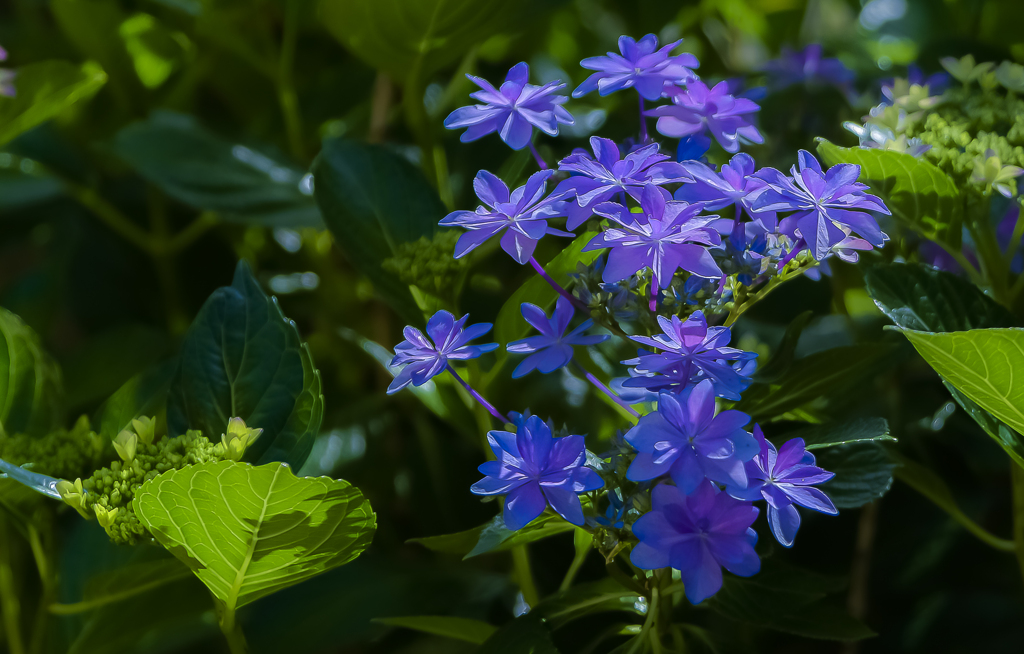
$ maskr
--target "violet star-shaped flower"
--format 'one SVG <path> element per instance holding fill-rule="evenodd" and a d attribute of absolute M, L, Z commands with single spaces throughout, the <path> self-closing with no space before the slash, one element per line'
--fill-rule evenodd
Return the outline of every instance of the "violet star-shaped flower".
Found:
<path fill-rule="evenodd" d="M 752 176 L 757 168 L 754 159 L 745 153 L 738 153 L 716 173 L 712 168 L 698 161 L 688 161 L 680 164 L 693 179 L 693 183 L 685 183 L 677 189 L 674 195 L 674 199 L 692 203 L 702 202 L 707 211 L 717 211 L 735 205 L 735 219 L 740 220 L 743 209 L 753 218 L 766 217 L 771 212 L 761 212 L 760 216 L 755 216 L 748 198 L 753 192 L 767 184 L 762 180 Z"/>
<path fill-rule="evenodd" d="M 534 126 L 551 136 L 558 135 L 559 124 L 574 124 L 574 119 L 561 105 L 568 100 L 567 96 L 554 94 L 566 85 L 558 80 L 539 86 L 528 84 L 529 68 L 525 62 L 521 62 L 510 69 L 500 89 L 495 89 L 487 80 L 467 74 L 468 78 L 482 89 L 469 95 L 484 104 L 462 107 L 452 112 L 444 121 L 444 126 L 449 129 L 468 128 L 459 139 L 463 142 L 473 141 L 493 132 L 498 132 L 502 140 L 516 151 L 530 144 Z"/>
<path fill-rule="evenodd" d="M 798 156 L 799 168 L 792 166 L 790 178 L 774 168 L 764 168 L 755 175 L 766 182 L 766 186 L 754 191 L 751 197 L 753 211 L 794 212 L 779 223 L 782 233 L 796 233 L 806 241 L 814 258 L 819 261 L 827 255 L 830 249 L 848 236 L 842 227 L 848 227 L 876 247 L 881 247 L 888 238 L 881 230 L 876 220 L 864 211 L 874 211 L 886 214 L 891 213 L 878 197 L 863 192 L 869 186 L 857 182 L 861 166 L 850 164 L 837 164 L 824 173 L 816 158 L 805 150 L 800 150 Z"/>
<path fill-rule="evenodd" d="M 723 586 L 722 567 L 739 576 L 749 577 L 760 571 L 760 560 L 754 549 L 758 536 L 751 526 L 760 511 L 748 503 L 737 500 L 722 492 L 712 483 L 704 481 L 692 495 L 686 496 L 673 486 L 662 484 L 652 490 L 652 510 L 641 516 L 631 527 L 640 542 L 632 550 L 630 559 L 638 568 L 652 570 L 671 567 L 680 571 L 687 598 L 694 605 L 715 594 Z"/>
<path fill-rule="evenodd" d="M 633 481 L 645 481 L 668 475 L 685 494 L 694 493 L 705 478 L 739 487 L 747 487 L 745 464 L 759 451 L 757 441 L 742 428 L 751 421 L 748 415 L 735 410 L 727 410 L 717 414 L 713 382 L 706 380 L 699 383 L 687 394 L 677 395 L 666 393 L 659 394 L 657 411 L 641 417 L 638 423 L 625 434 L 625 439 L 639 452 L 627 471 L 627 478 Z"/>
<path fill-rule="evenodd" d="M 622 89 L 635 88 L 642 98 L 653 101 L 661 98 L 665 83 L 685 83 L 696 76 L 691 70 L 699 67 L 699 62 L 693 54 L 685 53 L 675 56 L 668 55 L 682 40 L 658 48 L 658 38 L 653 34 L 649 34 L 637 41 L 628 36 L 621 36 L 618 41 L 620 53 L 608 52 L 606 56 L 589 57 L 581 61 L 582 68 L 598 71 L 588 77 L 572 94 L 575 99 L 596 90 L 603 96 Z"/>
<path fill-rule="evenodd" d="M 454 256 L 460 258 L 494 236 L 504 231 L 500 246 L 519 263 L 524 265 L 532 257 L 538 241 L 547 234 L 573 237 L 575 234 L 548 227 L 547 218 L 565 215 L 566 202 L 560 199 L 565 193 L 555 193 L 545 198 L 546 182 L 555 171 L 545 170 L 532 174 L 526 184 L 510 193 L 506 184 L 490 172 L 481 169 L 474 179 L 473 185 L 478 197 L 484 204 L 473 211 L 461 210 L 452 212 L 440 221 L 441 226 L 458 226 L 469 230 L 457 240 Z"/>
<path fill-rule="evenodd" d="M 659 316 L 657 320 L 664 333 L 651 336 L 630 336 L 632 340 L 662 351 L 658 354 L 640 349 L 638 358 L 623 361 L 623 365 L 634 366 L 636 375 L 624 382 L 624 386 L 643 388 L 653 391 L 682 391 L 704 380 L 711 380 L 717 395 L 726 399 L 739 400 L 741 392 L 751 384 L 750 376 L 738 373 L 735 362 L 745 362 L 756 358 L 757 354 L 728 346 L 731 336 L 730 328 L 717 326 L 708 327 L 704 314 L 699 309 L 682 322 L 677 315 L 670 318 Z"/>
<path fill-rule="evenodd" d="M 480 465 L 478 470 L 486 476 L 470 488 L 473 493 L 479 495 L 505 495 L 503 518 L 506 526 L 513 531 L 520 529 L 542 514 L 548 505 L 563 518 L 572 524 L 583 525 L 584 518 L 578 494 L 600 488 L 605 484 L 597 473 L 585 465 L 586 453 L 583 436 L 573 435 L 554 439 L 550 426 L 536 416 L 528 416 L 517 428 L 517 432 L 491 431 L 487 436 L 489 444 L 497 459 Z"/>
<path fill-rule="evenodd" d="M 411 383 L 420 386 L 446 369 L 450 360 L 466 360 L 476 358 L 497 348 L 497 343 L 470 346 L 469 342 L 486 334 L 493 326 L 489 323 L 481 323 L 464 327 L 468 319 L 468 314 L 456 321 L 452 313 L 442 310 L 434 314 L 427 323 L 426 332 L 429 339 L 417 328 L 407 325 L 404 330 L 405 340 L 395 347 L 395 356 L 390 363 L 391 367 L 405 365 L 404 369 L 397 375 L 388 388 L 387 393 L 392 394 L 402 389 Z"/>
<path fill-rule="evenodd" d="M 521 311 L 526 321 L 542 334 L 509 343 L 506 350 L 513 353 L 529 353 L 530 355 L 520 363 L 512 373 L 512 378 L 519 378 L 536 369 L 545 375 L 568 364 L 573 356 L 573 345 L 587 346 L 595 345 L 608 339 L 609 335 L 587 335 L 583 333 L 593 326 L 593 320 L 587 319 L 568 335 L 565 332 L 575 312 L 570 301 L 559 295 L 554 313 L 549 319 L 541 307 L 528 303 L 521 304 Z"/>
<path fill-rule="evenodd" d="M 729 152 L 738 152 L 741 138 L 754 143 L 762 143 L 764 139 L 758 130 L 750 121 L 747 115 L 759 111 L 760 107 L 750 99 L 729 95 L 726 81 L 720 82 L 710 89 L 700 80 L 689 81 L 684 89 L 676 87 L 670 95 L 673 104 L 656 107 L 645 112 L 645 115 L 658 117 L 656 128 L 663 135 L 676 138 L 681 138 L 707 131 Z"/>
<path fill-rule="evenodd" d="M 658 289 L 669 286 L 675 271 L 681 268 L 702 277 L 721 277 L 721 272 L 706 246 L 721 244 L 721 238 L 711 225 L 718 216 L 697 216 L 703 206 L 667 200 L 669 192 L 650 184 L 642 191 L 640 201 L 642 213 L 634 213 L 622 205 L 610 202 L 594 207 L 595 213 L 611 220 L 614 224 L 593 238 L 583 251 L 611 248 L 603 274 L 603 280 L 608 283 L 623 280 L 643 269 L 653 270 L 652 296 Z"/>
<path fill-rule="evenodd" d="M 765 439 L 759 425 L 754 426 L 754 435 L 760 446 L 760 452 L 746 464 L 748 484 L 745 488 L 726 487 L 730 495 L 745 500 L 756 500 L 765 499 L 768 505 L 768 519 L 772 532 L 779 543 L 786 547 L 791 547 L 800 524 L 800 516 L 796 508 L 797 505 L 834 516 L 839 512 L 826 494 L 813 486 L 830 480 L 835 475 L 816 466 L 814 455 L 806 451 L 803 439 L 797 438 L 788 441 L 777 450 L 775 445 Z"/>
<path fill-rule="evenodd" d="M 638 201 L 644 187 L 650 184 L 662 185 L 691 179 L 686 170 L 667 155 L 659 154 L 659 144 L 649 144 L 621 157 L 619 147 L 611 140 L 595 136 L 590 139 L 594 154 L 593 159 L 583 150 L 577 150 L 559 162 L 559 170 L 577 173 L 562 181 L 556 188 L 555 194 L 562 192 L 576 196 L 575 202 L 569 202 L 567 208 L 567 229 L 574 230 L 593 214 L 593 208 L 599 204 L 613 199 L 617 194 L 626 193 Z"/>
<path fill-rule="evenodd" d="M 771 78 L 771 84 L 774 89 L 780 90 L 793 85 L 802 84 L 810 86 L 819 85 L 831 85 L 847 91 L 857 75 L 837 58 L 822 58 L 823 51 L 821 44 L 810 44 L 800 51 L 787 47 L 783 47 L 779 58 L 767 62 L 762 68 Z"/>

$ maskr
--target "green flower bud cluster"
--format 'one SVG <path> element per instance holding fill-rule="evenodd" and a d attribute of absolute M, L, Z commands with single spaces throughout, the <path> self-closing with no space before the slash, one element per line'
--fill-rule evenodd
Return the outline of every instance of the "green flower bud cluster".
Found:
<path fill-rule="evenodd" d="M 435 234 L 431 240 L 423 236 L 415 242 L 399 244 L 393 257 L 384 260 L 381 267 L 398 276 L 401 281 L 407 284 L 416 286 L 422 291 L 435 297 L 448 298 L 452 296 L 455 289 L 460 285 L 469 263 L 466 258 L 456 259 L 451 256 L 460 234 L 455 230 L 445 230 Z"/>
<path fill-rule="evenodd" d="M 93 470 L 111 453 L 107 447 L 107 441 L 91 429 L 89 419 L 82 415 L 70 430 L 60 429 L 50 433 L 43 437 L 34 437 L 21 434 L 9 436 L 0 436 L 0 458 L 17 465 L 31 464 L 30 469 L 34 472 L 60 478 L 76 478 Z"/>

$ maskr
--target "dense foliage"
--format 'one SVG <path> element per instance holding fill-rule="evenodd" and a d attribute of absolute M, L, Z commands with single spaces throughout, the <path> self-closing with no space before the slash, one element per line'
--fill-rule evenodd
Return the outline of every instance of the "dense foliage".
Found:
<path fill-rule="evenodd" d="M 1024 563 L 1024 398 L 1024 256 L 1019 182 L 1024 172 L 1024 53 L 1013 0 L 826 0 L 689 2 L 378 0 L 13 0 L 0 18 L 0 456 L 0 638 L 9 652 L 470 652 L 510 654 L 777 651 L 1012 651 L 1020 641 Z"/>

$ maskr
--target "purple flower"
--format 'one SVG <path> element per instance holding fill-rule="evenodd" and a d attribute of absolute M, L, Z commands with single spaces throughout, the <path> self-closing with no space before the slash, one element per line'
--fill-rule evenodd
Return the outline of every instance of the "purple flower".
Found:
<path fill-rule="evenodd" d="M 751 377 L 739 373 L 731 361 L 744 362 L 754 359 L 756 354 L 727 346 L 732 336 L 728 327 L 709 327 L 702 312 L 697 310 L 684 322 L 676 316 L 669 318 L 658 316 L 658 322 L 664 333 L 653 337 L 631 336 L 632 340 L 662 351 L 658 354 L 640 349 L 638 358 L 621 362 L 625 365 L 634 366 L 636 375 L 624 382 L 624 386 L 644 388 L 653 391 L 682 391 L 704 380 L 711 380 L 717 395 L 730 400 L 739 400 L 741 392 L 751 384 Z"/>
<path fill-rule="evenodd" d="M 571 524 L 581 525 L 585 522 L 578 494 L 600 488 L 605 484 L 595 471 L 585 466 L 586 454 L 583 436 L 572 435 L 557 439 L 553 437 L 551 428 L 537 416 L 529 416 L 518 425 L 516 434 L 504 431 L 490 431 L 487 436 L 489 444 L 497 459 L 480 465 L 478 470 L 486 476 L 470 488 L 473 493 L 479 495 L 506 495 L 503 516 L 505 524 L 510 530 L 518 530 L 539 516 L 548 505 Z"/>
<path fill-rule="evenodd" d="M 690 179 L 689 175 L 681 165 L 670 160 L 671 156 L 659 154 L 659 144 L 651 144 L 633 151 L 622 158 L 618 147 L 612 140 L 594 136 L 590 140 L 594 155 L 592 159 L 585 150 L 579 149 L 559 162 L 559 170 L 577 173 L 562 181 L 555 189 L 555 193 L 573 193 L 576 197 L 576 202 L 569 202 L 567 229 L 574 230 L 592 215 L 594 206 L 612 199 L 619 193 L 627 193 L 636 200 L 640 198 L 643 188 L 650 184 L 661 185 Z"/>
<path fill-rule="evenodd" d="M 481 170 L 474 179 L 473 185 L 478 197 L 484 204 L 473 211 L 460 210 L 452 212 L 440 221 L 439 225 L 463 227 L 469 231 L 461 235 L 456 245 L 454 257 L 460 258 L 494 236 L 504 231 L 500 246 L 519 263 L 524 264 L 531 258 L 538 242 L 544 235 L 549 234 L 571 237 L 575 234 L 548 227 L 547 218 L 565 215 L 564 209 L 567 203 L 560 199 L 564 194 L 555 193 L 544 198 L 546 182 L 555 171 L 545 170 L 532 174 L 526 184 L 509 193 L 507 185 L 489 171 Z"/>
<path fill-rule="evenodd" d="M 497 343 L 469 346 L 469 342 L 486 334 L 493 326 L 489 323 L 480 323 L 464 328 L 468 314 L 456 321 L 450 312 L 442 310 L 434 314 L 427 323 L 426 330 L 429 339 L 417 328 L 406 326 L 404 330 L 405 340 L 395 347 L 395 356 L 390 363 L 390 367 L 406 365 L 389 386 L 387 393 L 392 394 L 412 383 L 417 387 L 447 369 L 449 360 L 466 360 L 476 358 L 497 348 Z"/>
<path fill-rule="evenodd" d="M 728 93 L 727 82 L 720 82 L 710 89 L 701 81 L 694 80 L 687 83 L 686 88 L 674 88 L 671 97 L 673 105 L 660 106 L 645 112 L 646 115 L 658 117 L 657 130 L 665 136 L 680 138 L 709 131 L 727 152 L 738 152 L 741 137 L 753 143 L 762 143 L 764 139 L 755 126 L 751 124 L 746 115 L 757 111 L 761 108 L 750 99 L 735 97 Z"/>
<path fill-rule="evenodd" d="M 649 184 L 642 192 L 640 200 L 642 212 L 636 214 L 620 204 L 609 202 L 594 207 L 594 212 L 611 220 L 615 224 L 593 238 L 583 251 L 611 248 L 603 274 L 604 282 L 616 282 L 627 278 L 643 269 L 651 269 L 654 275 L 652 293 L 669 285 L 676 270 L 681 268 L 702 277 L 719 277 L 722 273 L 708 251 L 706 246 L 720 244 L 722 237 L 710 226 L 718 216 L 697 216 L 703 205 L 690 205 L 684 202 L 667 201 L 668 191 Z"/>
<path fill-rule="evenodd" d="M 750 527 L 760 511 L 748 503 L 734 499 L 709 482 L 703 482 L 694 494 L 685 497 L 677 488 L 663 484 L 656 486 L 652 493 L 652 510 L 640 517 L 631 528 L 640 541 L 632 550 L 630 558 L 633 564 L 642 569 L 676 568 L 680 571 L 688 600 L 694 605 L 715 594 L 722 586 L 722 567 L 739 576 L 749 577 L 760 571 L 760 560 L 754 549 L 758 534 Z"/>
<path fill-rule="evenodd" d="M 565 332 L 575 311 L 572 305 L 566 298 L 559 296 L 553 313 L 550 320 L 541 307 L 528 303 L 521 304 L 521 311 L 526 321 L 542 334 L 507 344 L 507 351 L 515 353 L 531 353 L 517 367 L 512 374 L 512 378 L 519 378 L 537 369 L 544 375 L 566 365 L 573 358 L 573 345 L 590 346 L 608 340 L 609 335 L 584 335 L 585 331 L 593 326 L 593 320 L 588 319 L 566 336 Z"/>
<path fill-rule="evenodd" d="M 639 452 L 627 471 L 627 478 L 633 481 L 652 480 L 667 474 L 686 495 L 695 492 L 705 478 L 739 487 L 746 487 L 747 481 L 744 463 L 758 452 L 758 442 L 742 428 L 751 421 L 748 415 L 735 410 L 727 410 L 715 415 L 716 405 L 713 382 L 704 379 L 687 393 L 677 395 L 662 393 L 658 399 L 658 411 L 644 415 L 624 438 Z"/>
<path fill-rule="evenodd" d="M 606 56 L 590 57 L 581 61 L 581 67 L 596 71 L 571 94 L 576 99 L 595 90 L 602 96 L 631 87 L 635 88 L 642 98 L 653 101 L 661 98 L 665 83 L 684 83 L 695 77 L 691 69 L 700 67 L 695 55 L 685 53 L 672 57 L 668 53 L 683 41 L 677 41 L 658 49 L 658 38 L 653 34 L 648 34 L 638 42 L 628 36 L 621 36 L 618 41 L 620 53 L 608 52 Z"/>
<path fill-rule="evenodd" d="M 735 214 L 738 221 L 743 209 L 754 219 L 775 217 L 769 212 L 763 212 L 755 216 L 749 197 L 756 190 L 766 185 L 764 181 L 753 176 L 756 166 L 752 157 L 745 153 L 737 153 L 727 164 L 723 164 L 718 173 L 708 166 L 700 162 L 691 161 L 681 164 L 693 179 L 693 183 L 684 183 L 674 194 L 674 199 L 692 203 L 703 202 L 706 210 L 716 211 L 735 205 Z"/>
<path fill-rule="evenodd" d="M 767 62 L 761 69 L 771 76 L 773 89 L 779 90 L 797 84 L 804 84 L 810 86 L 823 84 L 832 85 L 842 90 L 847 90 L 855 79 L 855 73 L 839 60 L 835 58 L 823 58 L 821 44 L 810 44 L 802 50 L 795 50 L 784 46 L 778 59 Z"/>
<path fill-rule="evenodd" d="M 528 146 L 532 136 L 533 126 L 552 136 L 558 135 L 558 124 L 574 124 L 572 116 L 561 105 L 568 100 L 568 96 L 554 95 L 555 91 L 565 88 L 565 84 L 557 80 L 541 86 L 528 84 L 529 68 L 525 62 L 521 62 L 510 69 L 500 89 L 496 89 L 484 79 L 467 74 L 468 78 L 482 89 L 469 95 L 485 104 L 462 107 L 452 112 L 444 121 L 444 126 L 449 129 L 468 128 L 461 136 L 461 142 L 473 141 L 493 132 L 498 132 L 503 141 L 516 151 Z"/>
<path fill-rule="evenodd" d="M 0 69 L 0 96 L 16 97 L 16 90 L 12 82 L 16 76 L 16 72 L 11 70 L 4 69 Z M 4 48 L 0 47 L 0 62 L 6 61 L 8 54 Z"/>
<path fill-rule="evenodd" d="M 819 261 L 827 255 L 832 247 L 845 239 L 849 235 L 841 228 L 848 227 L 876 247 L 881 247 L 888 238 L 881 230 L 876 220 L 864 211 L 874 211 L 886 214 L 891 214 L 879 198 L 864 192 L 868 187 L 856 181 L 860 173 L 860 167 L 852 164 L 837 164 L 824 172 L 815 157 L 805 150 L 799 150 L 799 170 L 792 166 L 790 178 L 774 168 L 764 168 L 755 175 L 768 184 L 753 192 L 751 199 L 754 211 L 791 211 L 795 212 L 781 221 L 780 230 L 785 233 L 796 233 L 806 241 L 814 258 Z"/>
<path fill-rule="evenodd" d="M 768 505 L 768 519 L 772 532 L 781 545 L 791 547 L 800 524 L 800 517 L 796 505 L 835 516 L 839 512 L 826 494 L 813 486 L 830 480 L 835 475 L 816 466 L 814 455 L 806 451 L 803 439 L 796 438 L 786 442 L 777 450 L 775 445 L 765 439 L 759 425 L 754 426 L 754 436 L 760 445 L 760 452 L 746 464 L 748 483 L 746 488 L 727 487 L 727 491 L 736 498 L 750 501 L 764 498 Z"/>

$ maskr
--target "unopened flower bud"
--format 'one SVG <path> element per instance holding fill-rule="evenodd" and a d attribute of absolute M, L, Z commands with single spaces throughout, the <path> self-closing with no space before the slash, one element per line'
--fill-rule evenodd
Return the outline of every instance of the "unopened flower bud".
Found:
<path fill-rule="evenodd" d="M 241 418 L 234 417 L 229 420 L 226 433 L 222 435 L 222 443 L 224 450 L 225 457 L 236 461 L 241 459 L 247 447 L 253 443 L 262 433 L 262 428 L 249 428 Z"/>
<path fill-rule="evenodd" d="M 93 507 L 98 523 L 105 529 L 109 529 L 114 523 L 119 512 L 119 508 L 115 508 L 108 510 L 104 507 L 98 504 L 94 504 Z"/>
<path fill-rule="evenodd" d="M 140 441 L 145 444 L 152 444 L 154 440 L 156 424 L 155 418 L 145 416 L 141 416 L 132 420 L 132 425 Z"/>
<path fill-rule="evenodd" d="M 126 462 L 130 462 L 135 458 L 139 437 L 134 433 L 127 430 L 122 430 L 114 440 L 113 445 L 120 458 Z"/>
<path fill-rule="evenodd" d="M 87 509 L 85 498 L 86 494 L 81 477 L 72 482 L 63 479 L 56 484 L 56 489 L 65 503 L 74 508 L 86 519 L 90 519 L 92 515 Z"/>

